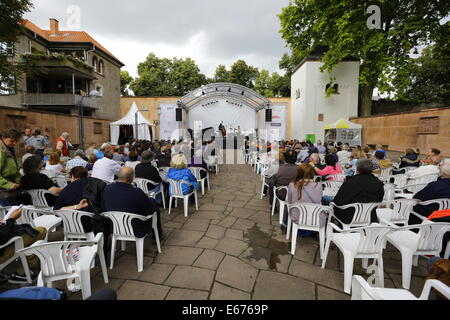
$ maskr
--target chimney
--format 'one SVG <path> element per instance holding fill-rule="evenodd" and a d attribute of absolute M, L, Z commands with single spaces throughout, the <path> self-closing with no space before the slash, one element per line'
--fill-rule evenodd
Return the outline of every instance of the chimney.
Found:
<path fill-rule="evenodd" d="M 59 21 L 53 18 L 51 18 L 50 21 L 50 35 L 53 36 L 57 36 L 59 33 Z"/>

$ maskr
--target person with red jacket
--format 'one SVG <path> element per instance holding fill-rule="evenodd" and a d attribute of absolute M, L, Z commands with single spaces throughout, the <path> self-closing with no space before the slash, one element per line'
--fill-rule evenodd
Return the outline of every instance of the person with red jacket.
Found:
<path fill-rule="evenodd" d="M 68 139 L 69 137 L 69 133 L 65 132 L 56 140 L 56 145 L 55 149 L 60 150 L 63 157 L 68 157 L 69 155 L 69 149 L 72 145 L 70 143 Z"/>

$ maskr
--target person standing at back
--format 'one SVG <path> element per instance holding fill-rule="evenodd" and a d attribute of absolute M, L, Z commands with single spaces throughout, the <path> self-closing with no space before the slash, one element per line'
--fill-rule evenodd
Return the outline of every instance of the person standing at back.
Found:
<path fill-rule="evenodd" d="M 62 133 L 60 137 L 56 140 L 55 149 L 61 151 L 61 156 L 66 157 L 70 156 L 69 155 L 69 148 L 72 146 L 68 140 L 69 136 L 69 133 L 65 132 L 63 133 Z"/>
<path fill-rule="evenodd" d="M 21 177 L 19 164 L 15 152 L 15 147 L 21 137 L 21 133 L 14 129 L 9 129 L 2 132 L 0 142 L 0 205 L 5 206 L 11 206 L 16 204 L 16 198 L 17 194 L 16 190 L 20 187 L 19 182 Z"/>
<path fill-rule="evenodd" d="M 44 150 L 50 146 L 49 142 L 46 137 L 43 136 L 40 129 L 35 129 L 33 133 L 33 135 L 30 139 L 30 144 L 34 147 L 36 151 L 36 155 L 39 155 L 43 160 L 44 156 Z"/>

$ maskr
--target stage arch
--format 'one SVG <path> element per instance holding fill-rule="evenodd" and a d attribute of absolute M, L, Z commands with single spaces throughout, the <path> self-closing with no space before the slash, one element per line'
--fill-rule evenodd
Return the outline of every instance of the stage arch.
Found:
<path fill-rule="evenodd" d="M 201 87 L 189 93 L 178 101 L 178 106 L 184 109 L 186 116 L 185 126 L 189 129 L 198 130 L 198 124 L 201 123 L 202 129 L 211 127 L 217 132 L 221 122 L 225 127 L 228 134 L 240 134 L 245 135 L 254 133 L 258 129 L 265 129 L 265 109 L 270 108 L 272 102 L 250 89 L 240 85 L 229 83 L 213 83 Z"/>

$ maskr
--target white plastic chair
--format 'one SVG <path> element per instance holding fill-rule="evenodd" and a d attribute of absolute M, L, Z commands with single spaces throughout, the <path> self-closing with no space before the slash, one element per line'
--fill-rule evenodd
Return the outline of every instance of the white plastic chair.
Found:
<path fill-rule="evenodd" d="M 320 223 L 321 220 L 320 215 L 324 213 L 330 215 L 331 211 L 330 207 L 309 203 L 300 203 L 302 204 L 287 205 L 289 214 L 288 220 L 287 235 L 287 239 L 289 239 L 289 235 L 292 227 L 291 248 L 291 254 L 295 255 L 297 240 L 298 229 L 305 230 L 314 231 L 319 233 L 320 253 L 320 258 L 323 259 L 324 248 L 325 244 L 325 237 L 326 223 L 322 227 Z M 290 212 L 295 208 L 300 211 L 299 219 L 298 223 L 292 223 L 290 216 Z"/>
<path fill-rule="evenodd" d="M 216 175 L 219 173 L 219 169 L 218 158 L 217 156 L 208 156 L 208 160 L 205 159 L 205 163 L 206 162 L 209 169 L 212 169 L 210 168 L 214 167 Z"/>
<path fill-rule="evenodd" d="M 360 203 L 350 204 L 343 206 L 338 206 L 333 202 L 329 204 L 333 210 L 332 217 L 338 221 L 342 224 L 344 230 L 348 230 L 351 228 L 360 227 L 364 227 L 370 225 L 371 221 L 371 213 L 373 209 L 383 204 L 381 203 Z M 353 217 L 351 223 L 345 224 L 339 219 L 338 219 L 334 213 L 335 208 L 342 209 L 342 210 L 346 209 L 353 208 L 355 212 L 354 211 Z"/>
<path fill-rule="evenodd" d="M 411 179 L 411 182 L 408 183 L 412 184 L 429 184 L 429 183 L 437 181 L 439 177 L 439 174 L 437 173 L 435 174 L 431 174 L 420 176 L 416 178 Z"/>
<path fill-rule="evenodd" d="M 202 191 L 202 195 L 206 194 L 205 193 L 205 179 L 207 182 L 207 186 L 209 191 L 210 189 L 210 184 L 209 173 L 206 169 L 199 167 L 190 167 L 189 169 L 193 174 L 196 178 L 198 183 L 201 183 Z M 201 177 L 201 172 L 205 172 L 206 173 L 206 177 L 204 178 Z"/>
<path fill-rule="evenodd" d="M 392 167 L 388 168 L 385 168 L 381 169 L 381 173 L 378 175 L 377 175 L 380 180 L 384 182 L 389 182 L 392 175 Z"/>
<path fill-rule="evenodd" d="M 58 226 L 62 224 L 62 219 L 58 217 L 51 211 L 39 209 L 32 206 L 27 206 L 22 208 L 22 215 L 17 221 L 18 224 L 29 224 L 34 228 L 38 227 L 42 227 L 46 229 L 47 233 L 45 239 L 47 242 L 49 232 L 54 232 Z"/>
<path fill-rule="evenodd" d="M 67 175 L 57 174 L 54 179 L 56 183 L 57 183 L 60 188 L 65 188 L 68 184 L 69 178 Z"/>
<path fill-rule="evenodd" d="M 176 199 L 183 199 L 184 207 L 184 217 L 188 217 L 189 196 L 194 195 L 195 199 L 196 211 L 198 211 L 198 202 L 197 191 L 194 187 L 192 192 L 188 194 L 184 195 L 182 189 L 182 184 L 185 184 L 189 186 L 193 186 L 192 184 L 186 181 L 182 180 L 176 181 L 171 179 L 167 179 L 167 181 L 170 185 L 170 189 L 171 193 L 169 203 L 169 210 L 168 214 L 170 215 L 171 214 L 172 202 L 174 198 L 176 204 Z"/>
<path fill-rule="evenodd" d="M 334 181 L 345 182 L 345 181 L 347 177 L 345 174 L 336 174 L 334 175 L 328 175 L 324 178 L 327 180 L 330 178 L 334 179 L 330 181 Z"/>
<path fill-rule="evenodd" d="M 384 186 L 384 194 L 383 201 L 390 201 L 394 200 L 395 196 L 395 185 L 390 183 L 385 183 Z"/>
<path fill-rule="evenodd" d="M 147 196 L 156 200 L 156 195 L 161 194 L 164 210 L 166 207 L 164 192 L 164 184 L 162 183 L 157 183 L 153 181 L 147 179 L 139 178 L 135 178 L 134 181 L 135 185 L 145 193 Z M 149 183 L 154 186 L 154 188 L 160 187 L 159 191 L 152 192 L 152 189 L 149 189 L 148 186 Z"/>
<path fill-rule="evenodd" d="M 450 287 L 438 280 L 432 279 L 426 281 L 421 294 L 418 298 L 408 291 L 404 289 L 382 288 L 376 288 L 371 286 L 363 277 L 354 274 L 352 282 L 352 295 L 351 300 L 428 300 L 432 289 L 436 290 L 450 300 Z"/>
<path fill-rule="evenodd" d="M 54 212 L 56 216 L 63 220 L 64 237 L 64 241 L 75 240 L 85 240 L 92 241 L 95 237 L 94 232 L 85 232 L 81 221 L 82 217 L 94 218 L 95 215 L 92 213 L 82 211 L 72 210 L 58 210 Z"/>
<path fill-rule="evenodd" d="M 2 263 L 0 265 L 0 270 L 2 270 L 11 263 L 20 258 L 26 277 L 29 284 L 32 284 L 32 281 L 29 268 L 28 263 L 25 256 L 18 255 L 18 251 L 24 248 L 23 238 L 21 237 L 14 237 L 10 239 L 7 242 L 2 245 L 0 245 L 0 250 L 5 248 L 9 246 L 10 245 L 14 244 L 15 248 L 15 254 L 11 257 Z"/>
<path fill-rule="evenodd" d="M 51 171 L 43 169 L 39 172 L 42 174 L 44 174 L 51 179 L 54 180 L 56 176 L 56 173 L 53 171 Z"/>
<path fill-rule="evenodd" d="M 387 182 L 392 183 L 397 187 L 395 188 L 400 188 L 404 187 L 407 183 L 409 176 L 406 174 L 399 174 L 395 175 L 392 175 L 387 178 Z M 393 180 L 393 181 L 390 180 L 394 179 Z"/>
<path fill-rule="evenodd" d="M 322 182 L 321 182 L 323 189 L 323 196 L 328 196 L 335 197 L 341 187 L 344 182 L 340 181 L 324 181 Z"/>
<path fill-rule="evenodd" d="M 419 201 L 415 199 L 399 199 L 391 201 L 383 202 L 383 206 L 387 208 L 377 208 L 376 210 L 378 219 L 380 223 L 389 224 L 387 223 L 396 224 L 401 224 L 404 226 L 408 225 L 408 221 L 411 213 L 413 212 L 413 208 Z"/>
<path fill-rule="evenodd" d="M 400 228 L 395 232 L 386 237 L 387 241 L 389 242 L 400 251 L 402 258 L 402 284 L 404 289 L 409 289 L 410 285 L 412 265 L 417 266 L 418 264 L 418 259 L 420 255 L 430 255 L 439 256 L 442 248 L 442 242 L 444 234 L 450 229 L 450 223 L 442 223 L 424 222 L 423 224 L 417 225 L 412 225 Z M 418 233 L 411 231 L 411 229 L 419 229 Z"/>
<path fill-rule="evenodd" d="M 287 200 L 288 187 L 286 186 L 281 186 L 279 187 L 273 188 L 274 195 L 273 196 L 272 211 L 271 213 L 272 217 L 274 215 L 277 201 L 279 202 L 280 211 L 279 218 L 279 224 L 282 225 L 283 223 L 284 212 L 286 205 L 286 200 L 284 200 L 280 199 L 277 195 L 277 191 L 280 191 L 284 189 L 286 192 L 286 198 Z"/>
<path fill-rule="evenodd" d="M 261 201 L 262 199 L 265 195 L 264 193 L 264 189 L 265 187 L 269 188 L 269 186 L 266 181 L 266 180 L 270 179 L 270 176 L 264 175 L 263 174 L 262 187 L 260 195 L 261 197 L 260 196 Z"/>
<path fill-rule="evenodd" d="M 424 184 L 408 184 L 400 188 L 397 188 L 395 189 L 396 195 L 394 196 L 399 197 L 412 198 L 412 196 L 420 191 L 425 188 L 428 184 L 426 183 Z M 411 192 L 413 193 L 404 193 L 405 190 Z"/>
<path fill-rule="evenodd" d="M 52 207 L 47 203 L 47 201 L 45 197 L 46 194 L 50 194 L 53 195 L 53 194 L 46 190 L 42 189 L 37 189 L 33 190 L 27 190 L 26 192 L 31 196 L 32 200 L 33 206 L 37 208 L 46 208 L 48 209 Z"/>
<path fill-rule="evenodd" d="M 46 285 L 52 287 L 54 281 L 68 279 L 67 284 L 69 286 L 73 279 L 78 279 L 81 286 L 82 296 L 85 299 L 91 296 L 91 289 L 90 270 L 95 258 L 95 255 L 98 254 L 105 283 L 109 283 L 105 260 L 103 252 L 103 233 L 99 233 L 92 241 L 71 241 L 44 243 L 43 241 L 38 241 L 28 248 L 22 249 L 18 252 L 21 256 L 31 255 L 35 255 L 40 259 L 41 271 L 38 278 L 37 286 L 42 287 Z M 79 250 L 78 259 L 74 259 L 73 252 L 76 247 Z"/>
<path fill-rule="evenodd" d="M 161 253 L 159 234 L 157 227 L 157 213 L 145 217 L 140 215 L 122 212 L 107 212 L 102 214 L 104 216 L 108 218 L 112 221 L 113 225 L 112 245 L 111 249 L 110 268 L 111 270 L 113 268 L 115 255 L 116 241 L 122 241 L 122 250 L 125 250 L 125 241 L 131 241 L 136 242 L 137 264 L 138 272 L 143 272 L 144 245 L 144 238 L 139 238 L 135 237 L 132 225 L 131 223 L 134 218 L 143 221 L 147 221 L 153 218 L 152 222 L 152 226 L 155 236 L 158 252 Z"/>
<path fill-rule="evenodd" d="M 368 259 L 371 258 L 377 260 L 378 272 L 378 280 L 381 287 L 384 287 L 384 282 L 383 259 L 382 254 L 386 236 L 395 229 L 390 226 L 375 224 L 360 228 L 356 228 L 349 230 L 343 230 L 332 223 L 328 223 L 327 238 L 322 263 L 322 269 L 325 268 L 330 245 L 332 241 L 339 249 L 342 253 L 344 258 L 344 291 L 349 294 L 351 290 L 351 285 L 353 270 L 354 258 L 363 258 L 363 268 L 367 270 L 368 264 Z M 333 230 L 338 231 L 336 234 Z"/>

